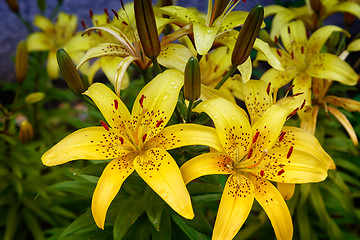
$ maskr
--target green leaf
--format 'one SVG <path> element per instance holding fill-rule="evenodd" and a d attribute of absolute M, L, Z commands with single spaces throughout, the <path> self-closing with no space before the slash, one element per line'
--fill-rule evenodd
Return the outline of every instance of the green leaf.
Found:
<path fill-rule="evenodd" d="M 65 237 L 72 235 L 75 233 L 85 229 L 98 229 L 93 219 L 91 212 L 89 210 L 87 211 L 79 217 L 66 228 L 61 235 L 59 239 L 65 239 Z"/>
<path fill-rule="evenodd" d="M 46 7 L 46 0 L 37 0 L 37 3 L 38 7 L 42 13 L 45 11 Z"/>
<path fill-rule="evenodd" d="M 171 222 L 170 215 L 168 209 L 169 208 L 165 208 L 162 215 L 160 225 L 160 231 L 155 231 L 157 230 L 153 229 L 152 234 L 153 239 L 160 240 L 171 240 Z"/>
<path fill-rule="evenodd" d="M 67 192 L 78 194 L 91 198 L 95 188 L 96 184 L 94 183 L 85 182 L 71 181 L 65 181 L 53 185 L 46 188 L 48 190 L 66 191 Z"/>
<path fill-rule="evenodd" d="M 183 218 L 174 212 L 171 212 L 171 217 L 172 219 L 183 232 L 187 235 L 190 240 L 208 240 L 211 238 L 199 232 L 194 229 L 185 222 Z"/>
<path fill-rule="evenodd" d="M 144 207 L 147 215 L 150 221 L 157 231 L 161 230 L 160 229 L 161 218 L 165 203 L 149 186 L 147 186 L 144 195 Z"/>
<path fill-rule="evenodd" d="M 119 240 L 123 238 L 131 226 L 145 210 L 143 207 L 144 205 L 144 200 L 142 194 L 134 194 L 129 198 L 122 202 L 118 210 L 118 215 L 115 221 L 114 227 L 113 234 L 115 240 Z"/>
<path fill-rule="evenodd" d="M 41 240 L 45 240 L 45 237 L 39 224 L 37 220 L 27 209 L 23 209 L 22 214 L 24 218 L 27 225 L 27 227 L 31 232 L 34 238 L 34 239 Z"/>
<path fill-rule="evenodd" d="M 192 201 L 192 205 L 194 210 L 195 216 L 192 220 L 186 219 L 184 219 L 184 223 L 185 222 L 190 226 L 201 233 L 205 234 L 210 236 L 212 233 L 212 228 L 211 226 L 201 209 L 200 209 L 195 201 Z M 218 200 L 220 200 L 221 194 L 219 194 L 220 196 Z"/>
<path fill-rule="evenodd" d="M 9 240 L 14 239 L 16 229 L 19 221 L 18 212 L 18 204 L 15 204 L 11 206 L 7 213 L 6 220 L 6 225 L 4 237 L 4 240 Z"/>

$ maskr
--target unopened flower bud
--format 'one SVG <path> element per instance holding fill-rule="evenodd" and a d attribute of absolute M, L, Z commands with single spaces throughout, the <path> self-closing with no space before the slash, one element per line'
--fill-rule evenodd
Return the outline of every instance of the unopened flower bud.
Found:
<path fill-rule="evenodd" d="M 264 8 L 259 4 L 253 8 L 249 13 L 245 21 L 236 41 L 234 49 L 232 54 L 231 61 L 233 65 L 240 65 L 246 61 L 250 54 L 257 36 L 258 34 L 264 18 Z"/>
<path fill-rule="evenodd" d="M 158 34 L 157 29 L 154 13 L 151 0 L 134 0 L 134 9 L 135 13 L 136 25 L 139 37 L 144 51 L 147 57 L 151 58 L 157 57 L 160 53 L 160 42 Z"/>
<path fill-rule="evenodd" d="M 217 0 L 219 1 L 215 1 L 213 7 L 211 15 L 210 23 L 210 27 L 214 21 L 221 15 L 222 15 L 226 7 L 229 3 L 229 0 Z"/>
<path fill-rule="evenodd" d="M 17 47 L 15 61 L 15 71 L 16 79 L 18 82 L 22 82 L 25 80 L 27 72 L 28 64 L 28 54 L 27 45 L 25 41 L 20 41 Z"/>
<path fill-rule="evenodd" d="M 19 139 L 22 143 L 26 143 L 32 140 L 34 136 L 34 131 L 32 126 L 29 122 L 25 120 L 20 124 Z"/>
<path fill-rule="evenodd" d="M 41 12 L 44 12 L 46 8 L 46 1 L 44 0 L 37 0 L 37 4 Z"/>
<path fill-rule="evenodd" d="M 186 100 L 192 101 L 196 100 L 200 97 L 201 91 L 201 76 L 200 67 L 198 62 L 196 58 L 192 57 L 188 60 L 188 61 L 185 68 L 184 77 L 184 95 Z"/>
<path fill-rule="evenodd" d="M 158 7 L 162 7 L 169 6 L 174 4 L 173 1 L 174 0 L 159 0 L 158 2 L 157 0 L 157 5 Z"/>
<path fill-rule="evenodd" d="M 60 70 L 68 86 L 74 93 L 79 94 L 84 93 L 85 89 L 83 82 L 72 60 L 69 55 L 68 55 L 64 49 L 59 49 L 57 52 L 57 59 L 59 67 Z"/>
<path fill-rule="evenodd" d="M 321 11 L 323 6 L 322 5 L 322 4 L 320 0 L 310 0 L 310 4 L 312 9 L 313 9 L 316 14 L 320 14 Z"/>
<path fill-rule="evenodd" d="M 44 100 L 45 94 L 41 92 L 36 92 L 29 94 L 25 99 L 25 103 L 30 104 L 31 104 L 41 101 L 43 98 Z"/>
<path fill-rule="evenodd" d="M 6 2 L 8 6 L 11 10 L 12 11 L 15 13 L 18 13 L 19 12 L 19 8 L 18 1 L 16 0 L 6 0 Z"/>
<path fill-rule="evenodd" d="M 346 12 L 344 12 L 344 20 L 345 24 L 349 27 L 352 26 L 352 25 L 355 21 L 356 20 L 356 16 L 350 13 Z"/>

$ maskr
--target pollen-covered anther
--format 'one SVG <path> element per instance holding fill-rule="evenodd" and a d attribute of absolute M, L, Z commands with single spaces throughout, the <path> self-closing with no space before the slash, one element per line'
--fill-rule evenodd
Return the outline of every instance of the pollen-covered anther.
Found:
<path fill-rule="evenodd" d="M 94 18 L 93 17 L 93 12 L 90 8 L 89 13 L 90 19 Z"/>
<path fill-rule="evenodd" d="M 109 16 L 109 13 L 107 8 L 104 8 L 104 11 L 107 16 Z"/>
<path fill-rule="evenodd" d="M 287 120 L 296 114 L 296 112 L 300 109 L 298 108 L 295 109 L 288 115 L 286 120 Z"/>
<path fill-rule="evenodd" d="M 250 148 L 249 153 L 248 151 L 247 159 L 250 159 L 252 155 L 253 151 L 253 148 Z"/>
<path fill-rule="evenodd" d="M 279 44 L 278 43 L 278 38 L 279 37 L 275 36 L 274 41 L 275 45 Z"/>
<path fill-rule="evenodd" d="M 100 120 L 101 125 L 108 131 L 109 131 L 109 126 L 102 120 Z"/>
<path fill-rule="evenodd" d="M 146 97 L 145 95 L 142 95 L 139 101 L 141 107 L 143 108 L 143 104 L 144 100 Z"/>
<path fill-rule="evenodd" d="M 301 53 L 304 54 L 304 46 L 301 46 Z"/>
<path fill-rule="evenodd" d="M 300 105 L 300 110 L 303 109 L 304 105 L 305 107 L 306 99 L 304 99 L 304 100 L 301 106 Z"/>
<path fill-rule="evenodd" d="M 292 50 L 291 54 L 291 58 L 294 59 L 294 52 Z"/>
<path fill-rule="evenodd" d="M 119 16 L 117 12 L 113 9 L 111 9 L 111 10 L 117 19 L 119 19 Z"/>
<path fill-rule="evenodd" d="M 147 134 L 145 133 L 142 138 L 142 140 L 144 143 L 147 137 Z"/>
<path fill-rule="evenodd" d="M 278 176 L 282 175 L 285 171 L 286 170 L 282 169 L 277 173 Z"/>
<path fill-rule="evenodd" d="M 260 172 L 260 176 L 263 177 L 265 173 L 264 174 L 264 170 L 261 170 Z"/>
<path fill-rule="evenodd" d="M 81 20 L 81 24 L 83 27 L 83 28 L 87 29 L 88 28 L 87 25 L 86 25 L 84 20 Z"/>
<path fill-rule="evenodd" d="M 117 99 L 114 99 L 114 106 L 117 111 L 118 108 L 118 103 Z"/>
<path fill-rule="evenodd" d="M 260 133 L 261 132 L 257 131 L 253 138 L 252 144 L 253 143 L 255 143 L 257 141 L 258 137 L 260 134 Z"/>
<path fill-rule="evenodd" d="M 291 146 L 288 152 L 286 157 L 287 157 L 288 160 L 292 154 L 293 150 L 293 146 Z"/>
<path fill-rule="evenodd" d="M 283 139 L 286 133 L 284 130 L 283 133 L 282 131 L 279 137 L 279 141 L 280 143 Z"/>
<path fill-rule="evenodd" d="M 268 96 L 270 93 L 271 82 L 269 82 L 266 90 Z"/>
<path fill-rule="evenodd" d="M 278 49 L 276 49 L 277 53 L 280 57 L 282 56 L 280 50 Z"/>
<path fill-rule="evenodd" d="M 161 119 L 157 122 L 156 127 L 159 127 L 164 121 Z"/>

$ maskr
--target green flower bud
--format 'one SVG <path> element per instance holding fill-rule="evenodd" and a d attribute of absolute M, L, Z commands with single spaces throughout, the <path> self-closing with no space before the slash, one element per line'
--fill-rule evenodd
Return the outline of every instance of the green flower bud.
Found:
<path fill-rule="evenodd" d="M 200 67 L 198 62 L 196 58 L 192 57 L 188 59 L 188 61 L 185 68 L 184 77 L 184 95 L 186 100 L 192 101 L 196 100 L 200 97 L 201 91 L 201 76 Z"/>
<path fill-rule="evenodd" d="M 34 135 L 34 132 L 33 127 L 29 122 L 25 120 L 20 124 L 19 139 L 22 143 L 26 143 L 33 139 Z"/>
<path fill-rule="evenodd" d="M 157 57 L 160 53 L 160 42 L 157 30 L 155 18 L 151 0 L 134 0 L 134 6 L 136 25 L 139 37 L 144 51 L 147 57 L 151 58 Z"/>
<path fill-rule="evenodd" d="M 31 104 L 41 101 L 43 98 L 44 100 L 45 94 L 41 92 L 35 92 L 30 94 L 25 98 L 25 102 L 28 104 Z"/>
<path fill-rule="evenodd" d="M 27 72 L 28 64 L 28 54 L 27 45 L 25 41 L 20 41 L 17 47 L 16 53 L 15 64 L 15 71 L 16 79 L 18 82 L 22 82 L 25 80 Z"/>
<path fill-rule="evenodd" d="M 57 59 L 59 67 L 60 70 L 68 86 L 74 93 L 79 94 L 84 93 L 85 89 L 83 82 L 73 62 L 70 57 L 66 52 L 64 49 L 59 49 L 57 52 Z"/>
<path fill-rule="evenodd" d="M 253 8 L 249 13 L 240 31 L 232 54 L 231 61 L 233 65 L 240 65 L 247 60 L 250 54 L 257 36 L 258 34 L 264 18 L 264 8 L 259 4 Z"/>
<path fill-rule="evenodd" d="M 18 13 L 19 12 L 19 8 L 18 1 L 16 0 L 6 0 L 6 2 L 8 6 L 14 13 Z"/>

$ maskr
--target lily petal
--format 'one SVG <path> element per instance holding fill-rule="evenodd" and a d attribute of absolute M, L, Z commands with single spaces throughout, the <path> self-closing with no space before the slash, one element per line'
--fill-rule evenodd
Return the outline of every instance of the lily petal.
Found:
<path fill-rule="evenodd" d="M 308 105 L 312 104 L 311 103 L 311 95 L 312 81 L 312 77 L 305 73 L 300 73 L 296 75 L 293 81 L 293 92 L 294 94 L 301 93 L 303 93 L 295 98 L 298 98 L 304 99 L 306 100 L 305 104 Z"/>
<path fill-rule="evenodd" d="M 254 187 L 248 178 L 241 175 L 230 175 L 227 181 L 223 192 L 218 211 L 215 223 L 213 235 L 212 240 L 218 239 L 233 239 L 247 218 L 249 214 L 253 204 L 254 196 Z"/>
<path fill-rule="evenodd" d="M 60 12 L 57 17 L 57 20 L 55 24 L 55 28 L 57 31 L 58 37 L 62 36 L 62 37 L 66 38 L 70 38 L 76 30 L 77 28 L 78 20 L 76 15 L 69 14 L 62 12 Z"/>
<path fill-rule="evenodd" d="M 48 53 L 47 66 L 47 73 L 50 79 L 57 79 L 59 76 L 59 67 L 57 62 L 56 51 L 52 50 L 51 49 Z"/>
<path fill-rule="evenodd" d="M 163 129 L 169 120 L 175 108 L 180 90 L 184 81 L 184 77 L 182 73 L 176 70 L 167 70 L 158 75 L 153 79 L 141 90 L 136 99 L 132 111 L 132 123 L 137 129 L 138 139 L 142 139 L 143 142 L 153 137 Z"/>
<path fill-rule="evenodd" d="M 197 52 L 201 55 L 205 55 L 211 48 L 213 44 L 215 38 L 219 30 L 219 27 L 214 27 L 216 26 L 210 27 L 206 26 L 202 24 L 194 22 L 193 25 L 194 39 Z"/>
<path fill-rule="evenodd" d="M 185 184 L 187 184 L 193 180 L 202 176 L 214 174 L 231 174 L 232 170 L 228 167 L 234 162 L 223 153 L 217 152 L 211 152 L 209 153 L 205 153 L 191 159 L 186 162 L 181 166 L 180 170 L 182 174 Z"/>
<path fill-rule="evenodd" d="M 100 61 L 99 62 L 101 68 L 104 73 L 111 84 L 114 85 L 115 81 L 116 70 L 115 72 L 114 69 L 116 69 L 121 61 L 124 59 L 120 57 L 102 57 L 96 60 Z"/>
<path fill-rule="evenodd" d="M 187 62 L 192 55 L 190 50 L 186 47 L 184 45 L 178 44 L 169 44 L 167 45 L 162 47 L 160 54 L 157 58 L 159 63 L 163 66 L 164 66 L 171 69 L 176 69 L 181 71 L 184 72 Z"/>
<path fill-rule="evenodd" d="M 267 83 L 271 82 L 271 91 L 275 90 L 273 89 L 278 89 L 290 82 L 298 73 L 296 69 L 286 69 L 286 71 L 279 71 L 273 68 L 271 68 L 264 73 L 260 79 L 261 80 Z"/>
<path fill-rule="evenodd" d="M 278 59 L 274 53 L 274 51 L 272 51 L 268 43 L 265 42 L 258 38 L 257 37 L 254 43 L 254 49 L 258 50 L 259 51 L 264 55 L 267 62 L 274 68 L 280 71 L 283 71 L 284 69 L 281 64 L 281 63 Z"/>
<path fill-rule="evenodd" d="M 100 57 L 108 56 L 125 57 L 130 55 L 130 54 L 126 48 L 118 44 L 106 43 L 102 43 L 104 44 L 100 44 L 95 47 L 89 49 L 81 61 L 78 65 L 77 68 L 81 67 L 85 62 L 93 58 Z"/>
<path fill-rule="evenodd" d="M 347 98 L 332 96 L 327 96 L 323 99 L 326 103 L 330 103 L 336 106 L 342 107 L 348 111 L 353 112 L 360 112 L 360 102 L 358 101 Z"/>
<path fill-rule="evenodd" d="M 241 24 L 243 24 L 249 13 L 244 11 L 232 11 L 227 14 L 227 16 L 223 20 L 220 27 L 219 32 L 224 32 L 227 30 L 228 30 L 241 26 Z M 262 27 L 264 27 L 263 25 Z M 216 22 L 215 23 L 216 25 Z"/>
<path fill-rule="evenodd" d="M 284 200 L 288 200 L 291 199 L 295 191 L 295 184 L 287 183 L 282 183 L 278 182 L 277 184 L 277 188 L 279 192 L 280 192 L 284 199 Z"/>
<path fill-rule="evenodd" d="M 311 35 L 308 41 L 308 43 L 306 49 L 306 54 L 318 54 L 325 43 L 333 32 L 342 32 L 349 36 L 349 33 L 341 28 L 337 26 L 333 25 L 329 25 L 320 28 Z"/>
<path fill-rule="evenodd" d="M 236 159 L 236 156 L 244 156 L 248 149 L 248 144 L 243 142 L 250 142 L 250 125 L 245 111 L 236 105 L 222 98 L 215 99 L 208 100 L 199 104 L 195 109 L 195 111 L 200 112 L 204 112 L 208 114 L 214 122 L 221 142 L 224 148 L 227 153 L 232 159 Z"/>
<path fill-rule="evenodd" d="M 358 141 L 355 130 L 353 128 L 350 122 L 347 118 L 342 112 L 337 109 L 330 106 L 327 106 L 328 110 L 343 126 L 347 132 L 351 139 L 354 145 L 356 146 L 358 145 Z"/>
<path fill-rule="evenodd" d="M 178 19 L 182 21 L 181 24 L 182 25 L 186 25 L 187 23 L 194 22 L 199 22 L 199 21 L 196 15 L 189 9 L 184 7 L 178 6 L 166 6 L 161 8 L 158 10 L 162 13 Z"/>
<path fill-rule="evenodd" d="M 108 159 L 112 159 L 127 151 L 120 150 L 118 146 L 122 145 L 119 139 L 114 138 L 119 134 L 111 129 L 106 130 L 102 127 L 90 127 L 88 128 L 80 129 L 69 135 L 63 139 L 49 150 L 43 154 L 42 159 L 43 164 L 47 166 L 52 166 L 62 164 L 74 160 L 80 159 L 99 160 Z"/>
<path fill-rule="evenodd" d="M 360 39 L 357 39 L 353 41 L 348 45 L 347 50 L 351 52 L 360 51 Z"/>
<path fill-rule="evenodd" d="M 358 2 L 354 2 L 346 1 L 348 2 L 343 2 L 337 3 L 335 7 L 329 9 L 331 10 L 327 13 L 327 15 L 331 15 L 337 12 L 346 12 L 351 14 L 357 17 L 358 18 L 360 18 L 360 7 Z"/>
<path fill-rule="evenodd" d="M 93 195 L 91 207 L 92 212 L 95 222 L 99 228 L 104 229 L 104 225 L 107 211 L 112 201 L 117 194 L 126 178 L 134 171 L 132 160 L 136 154 L 130 153 L 122 157 L 113 160 L 107 165 L 99 179 Z"/>
<path fill-rule="evenodd" d="M 287 51 L 289 52 L 293 51 L 293 46 L 294 44 L 299 45 L 304 45 L 307 41 L 306 29 L 304 24 L 302 21 L 298 20 L 299 21 L 295 21 L 288 23 L 290 24 L 284 25 L 281 29 L 281 39 L 284 46 Z"/>
<path fill-rule="evenodd" d="M 115 90 L 116 94 L 120 97 L 120 91 L 122 88 L 123 90 L 126 85 L 123 84 L 123 80 L 124 80 L 127 73 L 127 70 L 129 66 L 135 59 L 136 58 L 132 56 L 128 56 L 121 60 L 121 61 L 116 68 L 116 73 L 114 83 Z"/>
<path fill-rule="evenodd" d="M 41 32 L 37 32 L 29 35 L 26 41 L 28 50 L 29 52 L 36 51 L 47 51 L 51 49 L 55 48 L 54 42 L 48 36 Z"/>
<path fill-rule="evenodd" d="M 252 73 L 252 66 L 251 57 L 249 56 L 245 62 L 240 65 L 237 66 L 237 68 L 239 71 L 241 75 L 244 84 L 250 80 Z"/>
<path fill-rule="evenodd" d="M 320 53 L 313 57 L 310 62 L 306 73 L 314 77 L 338 81 L 339 82 L 345 85 L 354 86 L 357 82 L 359 77 L 352 67 L 347 63 L 336 56 L 332 54 L 326 53 Z"/>
<path fill-rule="evenodd" d="M 91 48 L 92 40 L 90 39 L 92 38 L 87 35 L 83 35 L 80 33 L 76 33 L 65 45 L 63 48 L 68 52 L 81 51 L 85 51 Z"/>
<path fill-rule="evenodd" d="M 87 91 L 82 94 L 89 96 L 95 103 L 108 123 L 109 123 L 112 128 L 123 131 L 127 131 L 131 129 L 128 128 L 130 121 L 130 114 L 126 106 L 114 92 L 105 85 L 101 83 L 94 83 L 89 87 Z"/>
<path fill-rule="evenodd" d="M 145 149 L 155 148 L 159 148 L 163 149 L 168 150 L 184 146 L 193 145 L 203 145 L 208 146 L 222 152 L 222 146 L 218 138 L 217 132 L 214 128 L 200 125 L 196 124 L 175 124 L 165 128 L 159 133 L 145 144 Z"/>
<path fill-rule="evenodd" d="M 37 27 L 47 34 L 53 34 L 55 31 L 54 26 L 50 19 L 47 18 L 41 15 L 36 15 L 34 18 L 33 25 Z"/>
<path fill-rule="evenodd" d="M 270 220 L 275 232 L 277 239 L 282 240 L 292 239 L 293 233 L 293 228 L 292 219 L 288 208 L 283 198 L 276 188 L 269 182 L 261 178 L 251 175 L 250 176 L 250 181 L 254 184 L 255 194 L 255 198 L 265 211 Z"/>
<path fill-rule="evenodd" d="M 153 148 L 152 149 L 144 151 L 143 154 L 137 156 L 134 162 L 135 169 L 142 179 L 176 212 L 185 218 L 192 219 L 194 215 L 189 194 L 184 183 L 181 173 L 174 159 L 165 150 Z"/>
<path fill-rule="evenodd" d="M 305 107 L 304 111 L 299 111 L 298 113 L 301 120 L 301 128 L 306 131 L 313 135 L 315 135 L 317 120 L 319 108 L 319 106 L 313 106 L 307 105 L 309 106 Z"/>
<path fill-rule="evenodd" d="M 208 86 L 201 84 L 201 95 L 200 97 L 203 101 L 213 99 L 219 98 L 223 98 L 235 104 L 236 103 L 235 99 L 233 95 L 229 89 L 227 88 L 228 87 L 227 82 L 223 85 L 226 86 L 226 87 L 222 87 L 218 90 Z"/>

